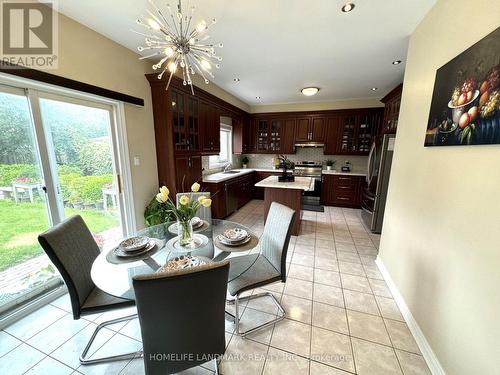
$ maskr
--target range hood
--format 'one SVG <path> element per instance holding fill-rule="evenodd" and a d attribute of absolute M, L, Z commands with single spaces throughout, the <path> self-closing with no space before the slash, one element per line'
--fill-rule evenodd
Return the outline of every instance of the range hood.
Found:
<path fill-rule="evenodd" d="M 297 143 L 293 146 L 298 147 L 300 147 L 305 148 L 303 147 L 316 148 L 322 148 L 325 146 L 324 143 L 318 142 L 305 142 L 301 143 Z"/>

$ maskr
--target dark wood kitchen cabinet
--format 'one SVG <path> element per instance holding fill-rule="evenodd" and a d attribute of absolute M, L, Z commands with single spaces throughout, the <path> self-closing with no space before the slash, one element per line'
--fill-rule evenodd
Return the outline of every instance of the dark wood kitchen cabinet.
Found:
<path fill-rule="evenodd" d="M 327 124 L 325 132 L 325 145 L 323 151 L 324 155 L 332 155 L 337 154 L 338 144 L 339 140 L 340 122 L 340 117 L 332 117 L 328 118 L 326 122 Z"/>
<path fill-rule="evenodd" d="M 332 175 L 324 174 L 322 177 L 321 202 L 325 205 L 358 208 L 361 206 L 361 192 L 364 184 L 365 178 L 364 176 L 353 176 L 344 174 L 338 175 Z"/>
<path fill-rule="evenodd" d="M 342 115 L 339 120 L 338 129 L 338 138 L 336 154 L 357 155 L 368 155 L 371 146 L 374 138 L 377 135 L 381 120 L 382 110 L 378 108 L 373 109 L 361 110 Z"/>
<path fill-rule="evenodd" d="M 172 126 L 175 153 L 200 152 L 200 133 L 199 110 L 199 101 L 194 97 L 173 89 L 171 95 L 172 99 L 171 103 L 172 109 Z"/>
<path fill-rule="evenodd" d="M 281 140 L 281 145 L 280 154 L 291 154 L 295 153 L 295 123 L 296 123 L 295 119 L 291 118 L 292 119 L 287 119 L 283 120 L 283 124 Z"/>
<path fill-rule="evenodd" d="M 202 168 L 201 155 L 214 155 L 220 153 L 220 116 L 242 119 L 248 118 L 248 113 L 216 97 L 200 88 L 196 87 L 193 95 L 190 87 L 184 86 L 180 78 L 173 76 L 169 88 L 166 90 L 168 78 L 164 77 L 159 81 L 156 74 L 147 74 L 146 77 L 150 83 L 152 98 L 159 185 L 166 185 L 173 194 L 189 189 L 193 182 L 201 180 Z"/>
<path fill-rule="evenodd" d="M 296 142 L 308 142 L 309 140 L 310 128 L 310 118 L 308 117 L 304 117 L 300 118 L 297 118 L 296 122 L 295 139 Z"/>
<path fill-rule="evenodd" d="M 320 143 L 324 142 L 325 126 L 326 122 L 326 118 L 323 116 L 308 116 L 306 117 L 300 117 L 296 119 L 295 142 L 300 143 L 307 143 L 309 142 Z"/>
<path fill-rule="evenodd" d="M 256 132 L 256 152 L 261 153 L 265 153 L 269 150 L 270 138 L 270 121 L 266 119 L 257 119 L 254 124 L 254 128 Z"/>
<path fill-rule="evenodd" d="M 254 172 L 242 176 L 238 178 L 238 182 L 240 187 L 238 199 L 238 208 L 240 208 L 250 201 L 253 197 L 254 181 Z"/>
<path fill-rule="evenodd" d="M 204 183 L 203 186 L 206 190 L 210 192 L 212 196 L 212 217 L 216 219 L 223 219 L 237 210 L 250 201 L 253 197 L 253 189 L 255 174 L 255 172 L 251 172 L 242 176 L 236 177 L 217 183 Z"/>
<path fill-rule="evenodd" d="M 240 118 L 234 119 L 233 117 L 233 153 L 237 154 L 254 153 L 254 132 L 249 118 Z"/>
<path fill-rule="evenodd" d="M 211 104 L 206 102 L 201 102 L 200 109 L 200 113 L 202 128 L 202 133 L 201 141 L 202 145 L 201 150 L 204 155 L 216 155 L 220 153 L 220 114 L 218 109 Z"/>
<path fill-rule="evenodd" d="M 294 130 L 295 119 L 286 119 L 274 117 L 260 116 L 252 118 L 250 131 L 253 132 L 255 142 L 252 148 L 254 153 L 269 153 L 273 154 L 288 153 L 294 153 Z"/>
<path fill-rule="evenodd" d="M 178 172 L 176 175 L 176 186 L 178 187 L 178 191 L 190 191 L 193 183 L 201 181 L 202 177 L 202 163 L 200 155 L 180 155 L 175 157 L 175 168 Z"/>
<path fill-rule="evenodd" d="M 385 104 L 385 108 L 383 117 L 381 133 L 385 134 L 396 133 L 397 130 L 399 114 L 401 101 L 403 84 L 401 83 L 383 98 L 380 100 Z"/>

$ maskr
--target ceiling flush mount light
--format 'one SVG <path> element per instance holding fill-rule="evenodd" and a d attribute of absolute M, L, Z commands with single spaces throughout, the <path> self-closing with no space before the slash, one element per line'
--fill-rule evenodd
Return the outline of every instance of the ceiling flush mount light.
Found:
<path fill-rule="evenodd" d="M 169 12 L 165 13 L 155 5 L 153 1 L 149 0 L 152 9 L 146 9 L 146 14 L 141 16 L 136 22 L 145 28 L 146 32 L 133 31 L 145 37 L 145 46 L 139 46 L 137 51 L 142 52 L 147 50 L 151 53 L 139 59 L 145 59 L 155 57 L 162 58 L 153 66 L 153 70 L 162 70 L 158 75 L 158 79 L 162 79 L 164 73 L 168 71 L 170 75 L 166 88 L 168 88 L 173 75 L 180 66 L 182 70 L 183 85 L 191 85 L 191 90 L 194 95 L 192 77 L 196 74 L 201 74 L 206 84 L 210 83 L 206 76 L 213 78 L 212 67 L 219 69 L 222 58 L 216 54 L 215 48 L 223 48 L 223 43 L 213 44 L 207 41 L 210 37 L 206 32 L 210 26 L 216 23 L 215 17 L 210 24 L 203 20 L 194 26 L 193 18 L 195 7 L 191 5 L 190 9 L 183 9 L 181 0 L 178 1 L 177 9 L 173 10 L 169 4 L 165 7 Z"/>
<path fill-rule="evenodd" d="M 318 93 L 319 92 L 319 88 L 315 87 L 306 87 L 301 90 L 301 93 L 306 96 L 312 96 Z"/>
<path fill-rule="evenodd" d="M 376 91 L 379 89 L 376 87 L 371 88 L 372 91 Z"/>
<path fill-rule="evenodd" d="M 348 2 L 341 8 L 342 12 L 346 13 L 350 12 L 355 8 L 355 4 L 350 2 Z"/>
<path fill-rule="evenodd" d="M 396 60 L 392 62 L 393 65 L 397 65 L 401 64 L 402 61 L 400 60 Z"/>

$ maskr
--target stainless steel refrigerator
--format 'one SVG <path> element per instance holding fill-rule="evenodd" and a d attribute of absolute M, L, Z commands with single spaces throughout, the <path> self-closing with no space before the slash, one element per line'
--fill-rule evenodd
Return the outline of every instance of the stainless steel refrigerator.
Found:
<path fill-rule="evenodd" d="M 370 150 L 368 160 L 367 183 L 362 195 L 362 217 L 367 227 L 374 233 L 381 233 L 385 208 L 386 200 L 394 147 L 395 134 L 385 134 L 387 135 L 377 136 L 374 141 Z"/>

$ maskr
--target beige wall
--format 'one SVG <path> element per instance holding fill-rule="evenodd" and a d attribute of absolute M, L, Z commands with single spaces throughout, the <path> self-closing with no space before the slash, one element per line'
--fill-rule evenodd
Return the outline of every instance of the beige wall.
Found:
<path fill-rule="evenodd" d="M 251 113 L 287 112 L 300 111 L 332 110 L 343 109 L 362 108 L 383 107 L 383 103 L 378 99 L 369 98 L 367 99 L 350 99 L 327 102 L 313 102 L 293 103 L 269 105 L 261 105 L 253 106 L 249 109 Z"/>
<path fill-rule="evenodd" d="M 49 71 L 51 73 L 138 97 L 143 98 L 145 102 L 144 108 L 125 103 L 125 117 L 128 140 L 129 154 L 132 162 L 133 156 L 139 156 L 142 164 L 138 167 L 131 166 L 136 221 L 139 227 L 143 226 L 143 212 L 145 206 L 157 188 L 158 183 L 157 176 L 155 144 L 150 90 L 148 83 L 144 76 L 150 65 L 138 59 L 138 55 L 122 46 L 67 17 L 59 14 L 59 52 L 58 69 Z"/>
<path fill-rule="evenodd" d="M 484 146 L 424 148 L 423 144 L 436 70 L 451 59 L 492 31 L 500 25 L 500 3 L 496 0 L 440 0 L 411 35 L 396 145 L 380 251 L 380 256 L 430 345 L 447 373 L 455 375 L 486 374 L 498 373 L 500 353 L 500 241 L 500 145 Z"/>

